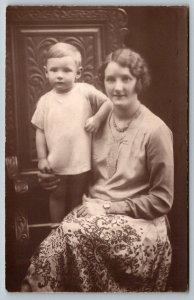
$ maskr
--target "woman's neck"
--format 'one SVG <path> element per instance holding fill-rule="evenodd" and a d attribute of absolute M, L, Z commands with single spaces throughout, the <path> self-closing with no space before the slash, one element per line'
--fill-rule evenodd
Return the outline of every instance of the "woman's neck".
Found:
<path fill-rule="evenodd" d="M 117 107 L 116 106 L 113 108 L 113 112 L 117 119 L 120 120 L 128 120 L 132 118 L 133 118 L 134 115 L 138 110 L 140 106 L 140 102 L 137 97 L 131 104 L 128 108 L 129 109 Z"/>

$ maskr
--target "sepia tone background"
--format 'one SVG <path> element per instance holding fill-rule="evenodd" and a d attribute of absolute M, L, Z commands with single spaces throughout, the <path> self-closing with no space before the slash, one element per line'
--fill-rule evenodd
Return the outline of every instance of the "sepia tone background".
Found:
<path fill-rule="evenodd" d="M 40 241 L 49 231 L 49 227 L 40 225 L 49 222 L 48 215 L 48 194 L 39 187 L 36 180 L 36 155 L 34 141 L 34 134 L 29 121 L 39 96 L 48 89 L 43 72 L 44 55 L 48 46 L 58 40 L 69 42 L 77 46 L 80 50 L 83 57 L 84 71 L 82 80 L 96 84 L 96 77 L 97 69 L 106 54 L 119 46 L 129 46 L 141 54 L 146 60 L 150 67 L 152 78 L 151 86 L 141 100 L 147 107 L 164 120 L 171 129 L 174 137 L 175 183 L 175 196 L 173 208 L 169 215 L 171 230 L 171 241 L 173 248 L 173 259 L 168 289 L 174 291 L 186 291 L 188 286 L 188 152 L 188 24 L 188 9 L 184 7 L 122 7 L 122 10 L 116 12 L 115 8 L 92 8 L 88 13 L 88 8 L 66 9 L 50 7 L 45 8 L 9 7 L 7 11 L 7 30 L 6 97 L 6 155 L 7 159 L 6 182 L 6 287 L 8 291 L 17 291 L 28 264 L 30 256 Z"/>

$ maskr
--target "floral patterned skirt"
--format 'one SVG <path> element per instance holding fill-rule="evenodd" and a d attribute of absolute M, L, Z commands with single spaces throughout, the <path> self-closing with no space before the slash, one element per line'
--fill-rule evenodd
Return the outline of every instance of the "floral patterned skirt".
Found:
<path fill-rule="evenodd" d="M 153 221 L 149 221 L 138 219 L 134 219 L 127 216 L 119 215 L 115 215 L 95 216 L 86 218 L 77 218 L 74 213 L 70 213 L 63 221 L 60 226 L 45 239 L 40 245 L 31 259 L 27 274 L 22 284 L 28 284 L 32 291 L 39 292 L 113 292 L 140 292 L 165 291 L 166 284 L 171 263 L 171 246 L 167 234 L 165 217 L 158 218 Z"/>

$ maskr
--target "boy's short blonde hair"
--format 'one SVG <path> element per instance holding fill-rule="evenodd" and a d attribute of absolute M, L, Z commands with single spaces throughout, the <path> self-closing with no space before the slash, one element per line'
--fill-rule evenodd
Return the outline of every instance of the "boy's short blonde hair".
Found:
<path fill-rule="evenodd" d="M 80 67 L 81 65 L 82 57 L 81 59 L 81 54 L 78 49 L 74 46 L 70 44 L 62 42 L 58 42 L 50 47 L 47 53 L 46 58 L 46 63 L 49 58 L 60 58 L 65 56 L 69 56 L 73 57 L 76 63 L 77 67 Z"/>

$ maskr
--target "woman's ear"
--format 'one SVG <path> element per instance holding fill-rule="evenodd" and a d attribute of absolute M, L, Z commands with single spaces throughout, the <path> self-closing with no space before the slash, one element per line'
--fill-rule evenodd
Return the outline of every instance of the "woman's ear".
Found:
<path fill-rule="evenodd" d="M 48 78 L 48 71 L 46 66 L 42 67 L 44 68 L 46 78 Z"/>
<path fill-rule="evenodd" d="M 83 68 L 80 66 L 79 68 L 78 66 L 76 77 L 76 79 L 79 79 L 81 76 Z"/>

